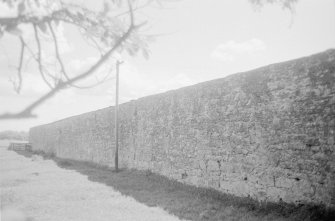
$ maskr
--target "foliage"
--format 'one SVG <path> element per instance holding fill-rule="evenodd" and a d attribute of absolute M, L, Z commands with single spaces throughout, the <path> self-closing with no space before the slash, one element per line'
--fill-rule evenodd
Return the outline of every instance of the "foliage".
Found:
<path fill-rule="evenodd" d="M 264 6 L 266 4 L 275 4 L 280 5 L 283 9 L 287 9 L 291 11 L 292 12 L 294 12 L 294 7 L 298 0 L 248 0 L 254 5 L 260 7 Z"/>
<path fill-rule="evenodd" d="M 54 95 L 61 90 L 69 87 L 86 88 L 102 83 L 107 79 L 105 78 L 89 86 L 78 85 L 77 83 L 94 74 L 99 68 L 107 63 L 115 53 L 127 52 L 129 55 L 134 56 L 140 53 L 147 59 L 149 55 L 148 47 L 152 37 L 141 34 L 140 29 L 147 22 L 135 23 L 136 12 L 141 9 L 151 4 L 158 3 L 160 6 L 162 0 L 104 0 L 104 3 L 99 10 L 95 10 L 82 5 L 72 3 L 67 0 L 1 0 L 0 7 L 9 9 L 13 12 L 12 16 L 0 16 L 0 39 L 7 34 L 17 38 L 21 45 L 18 58 L 16 77 L 11 79 L 15 92 L 20 93 L 22 87 L 23 77 L 22 69 L 23 65 L 33 59 L 37 65 L 38 72 L 45 84 L 49 86 L 50 91 L 17 113 L 5 113 L 0 115 L 0 119 L 11 119 L 35 117 L 33 111 L 39 106 Z M 75 76 L 69 73 L 65 63 L 60 52 L 59 39 L 57 33 L 58 27 L 62 24 L 71 25 L 78 29 L 89 45 L 92 43 L 101 55 L 100 59 L 87 70 L 82 73 Z M 275 3 L 280 5 L 285 9 L 293 11 L 294 5 L 298 0 L 249 0 L 253 5 L 261 7 L 266 3 Z M 54 44 L 54 51 L 53 56 L 55 66 L 50 68 L 44 54 L 45 46 L 42 41 L 46 38 Z M 33 40 L 27 40 L 25 34 L 31 31 Z"/>
<path fill-rule="evenodd" d="M 115 53 L 120 53 L 124 51 L 133 56 L 141 52 L 146 59 L 149 56 L 148 45 L 150 38 L 141 34 L 139 30 L 146 22 L 135 24 L 135 12 L 136 10 L 154 2 L 153 0 L 130 0 L 126 1 L 118 0 L 113 0 L 105 1 L 101 10 L 95 10 L 84 6 L 66 2 L 59 0 L 54 1 L 48 0 L 3 0 L 0 7 L 6 7 L 14 12 L 15 16 L 0 17 L 0 38 L 6 33 L 18 38 L 21 46 L 16 79 L 12 80 L 15 91 L 20 94 L 23 79 L 22 72 L 22 67 L 25 62 L 31 58 L 36 62 L 40 76 L 49 87 L 50 91 L 17 114 L 6 114 L 0 115 L 0 119 L 35 117 L 32 113 L 33 110 L 60 90 L 69 87 L 87 88 L 87 86 L 78 86 L 76 83 L 95 73 L 97 69 L 104 65 Z M 57 34 L 57 27 L 62 23 L 73 26 L 79 29 L 84 38 L 89 42 L 94 44 L 96 48 L 101 54 L 101 58 L 86 71 L 78 75 L 74 76 L 68 73 L 66 65 L 63 61 L 59 46 L 59 38 Z M 41 41 L 46 37 L 54 44 L 54 53 L 52 57 L 55 59 L 57 67 L 48 68 L 46 60 L 44 56 L 45 46 Z M 33 42 L 25 40 L 24 32 L 28 32 L 27 28 L 33 32 L 34 37 Z M 29 53 L 31 57 L 27 58 L 26 53 Z"/>

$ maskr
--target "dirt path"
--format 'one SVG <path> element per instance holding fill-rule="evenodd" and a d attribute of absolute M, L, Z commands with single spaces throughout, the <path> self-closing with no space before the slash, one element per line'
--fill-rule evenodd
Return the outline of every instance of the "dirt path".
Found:
<path fill-rule="evenodd" d="M 40 156 L 35 156 L 30 159 L 19 155 L 15 152 L 6 150 L 6 148 L 0 147 L 0 179 L 2 219 L 1 220 L 5 221 L 5 216 L 13 215 L 13 211 L 21 211 L 32 220 L 37 221 L 41 220 L 56 221 L 63 220 L 94 221 L 141 220 L 145 221 L 156 220 L 165 221 L 163 220 L 176 221 L 180 219 L 157 207 L 149 207 L 136 201 L 132 197 L 127 197 L 116 191 L 111 187 L 95 182 L 89 181 L 87 177 L 77 172 L 60 168 L 52 160 L 43 160 Z"/>

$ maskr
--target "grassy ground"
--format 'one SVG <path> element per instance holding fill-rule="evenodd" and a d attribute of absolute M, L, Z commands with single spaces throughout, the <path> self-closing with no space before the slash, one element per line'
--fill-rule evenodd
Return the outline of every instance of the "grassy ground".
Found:
<path fill-rule="evenodd" d="M 75 170 L 82 174 L 87 175 L 89 180 L 96 182 L 103 183 L 114 188 L 123 194 L 134 198 L 138 201 L 149 206 L 157 206 L 162 208 L 172 214 L 184 219 L 195 220 L 207 220 L 244 221 L 273 220 L 277 221 L 282 220 L 335 220 L 335 211 L 328 211 L 323 208 L 310 205 L 301 205 L 297 206 L 284 203 L 260 203 L 249 198 L 243 198 L 221 193 L 214 190 L 186 185 L 147 171 L 129 170 L 122 170 L 117 173 L 109 168 L 98 166 L 92 163 L 61 159 L 51 156 L 45 156 L 43 157 L 51 158 L 61 167 L 67 169 Z M 33 153 L 20 151 L 18 153 L 30 158 Z"/>

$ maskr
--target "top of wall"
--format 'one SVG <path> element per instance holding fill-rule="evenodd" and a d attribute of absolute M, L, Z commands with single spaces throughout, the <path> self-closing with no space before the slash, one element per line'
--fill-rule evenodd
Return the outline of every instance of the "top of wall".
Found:
<path fill-rule="evenodd" d="M 323 69 L 327 69 L 327 63 L 335 61 L 335 49 L 329 49 L 323 52 L 304 57 L 283 62 L 272 64 L 248 71 L 234 74 L 221 78 L 199 83 L 197 84 L 157 94 L 151 95 L 134 100 L 129 101 L 120 105 L 121 108 L 126 107 L 135 103 L 149 102 L 150 103 L 163 97 L 170 96 L 173 94 L 182 94 L 188 91 L 196 91 L 200 89 L 204 89 L 213 88 L 219 85 L 225 84 L 231 88 L 236 87 L 243 87 L 247 93 L 264 93 L 264 88 L 262 88 L 262 84 L 266 83 L 270 77 L 275 78 L 286 78 L 296 73 L 316 67 Z M 53 122 L 45 124 L 43 125 L 48 125 L 64 121 L 70 119 L 80 117 L 102 111 L 106 111 L 109 109 L 112 111 L 114 107 L 110 106 L 105 108 L 66 118 Z M 313 79 L 313 75 L 309 77 L 315 81 L 322 81 L 323 84 L 330 85 L 332 81 L 335 81 L 335 76 L 331 79 L 325 78 L 317 79 Z M 36 126 L 32 128 L 39 127 L 40 126 Z"/>

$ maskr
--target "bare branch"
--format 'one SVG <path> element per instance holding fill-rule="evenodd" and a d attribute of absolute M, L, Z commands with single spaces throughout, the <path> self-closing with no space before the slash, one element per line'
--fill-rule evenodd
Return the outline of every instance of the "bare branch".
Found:
<path fill-rule="evenodd" d="M 26 65 L 31 61 L 29 60 L 33 58 L 38 64 L 39 59 L 38 61 L 38 58 L 33 51 L 29 46 L 24 40 L 22 37 L 22 43 L 23 43 L 25 47 L 31 55 L 27 61 L 26 60 Z M 48 69 L 43 66 L 43 64 L 41 64 L 44 71 L 47 72 L 47 73 L 50 77 L 51 75 L 48 70 Z"/>
<path fill-rule="evenodd" d="M 130 1 L 128 1 L 130 12 L 130 25 L 127 31 L 119 38 L 111 49 L 105 54 L 91 67 L 85 72 L 64 82 L 60 80 L 57 85 L 53 88 L 46 94 L 44 95 L 27 107 L 22 111 L 18 113 L 7 113 L 0 115 L 0 120 L 6 119 L 10 119 L 27 118 L 36 117 L 36 115 L 33 115 L 32 112 L 35 108 L 39 106 L 47 100 L 53 96 L 59 91 L 74 83 L 75 83 L 89 76 L 106 62 L 111 55 L 113 53 L 129 38 L 132 32 L 138 26 L 134 26 L 134 22 L 133 13 Z M 34 26 L 34 27 L 36 31 L 36 27 Z"/>
<path fill-rule="evenodd" d="M 47 85 L 52 89 L 53 87 L 48 81 L 46 78 L 46 77 L 43 70 L 42 61 L 42 55 L 40 39 L 39 40 L 38 31 L 36 25 L 36 24 L 33 25 L 34 29 L 35 39 L 37 44 L 38 50 L 38 63 L 37 61 L 38 65 L 39 71 L 42 78 Z"/>
<path fill-rule="evenodd" d="M 276 4 L 280 5 L 283 9 L 288 9 L 293 15 L 295 12 L 295 4 L 299 1 L 297 0 L 249 0 L 251 3 L 252 4 L 257 7 L 262 7 L 266 4 Z"/>
<path fill-rule="evenodd" d="M 48 25 L 50 29 L 53 39 L 55 47 L 56 56 L 57 60 L 60 65 L 62 74 L 63 74 L 67 81 L 71 80 L 67 73 L 65 69 L 65 67 L 60 55 L 59 50 L 57 38 L 54 31 L 52 26 L 50 22 L 48 22 Z M 71 84 L 70 86 L 81 89 L 85 89 L 94 87 L 104 82 L 98 82 L 98 83 L 91 86 L 77 86 L 79 85 Z"/>
<path fill-rule="evenodd" d="M 14 90 L 19 94 L 21 90 L 22 84 L 22 70 L 23 60 L 25 48 L 25 46 L 23 38 L 21 36 L 19 37 L 21 44 L 21 48 L 20 53 L 19 64 L 17 70 L 18 82 L 17 84 L 14 80 L 13 82 L 14 86 Z"/>
<path fill-rule="evenodd" d="M 110 69 L 104 77 L 100 80 L 96 79 L 97 81 L 97 82 L 91 85 L 87 86 L 76 86 L 76 88 L 83 89 L 87 89 L 95 87 L 104 83 L 108 80 L 114 79 L 116 77 L 109 78 L 109 75 L 110 77 L 112 70 L 111 72 L 111 67 Z"/>
<path fill-rule="evenodd" d="M 147 6 L 151 4 L 152 0 L 150 0 L 148 1 L 142 5 L 140 6 L 138 6 L 133 9 L 132 10 L 134 12 L 141 9 L 146 7 Z M 130 13 L 131 10 L 128 10 L 127 11 L 120 13 L 114 16 L 116 17 L 120 17 L 129 13 Z"/>
<path fill-rule="evenodd" d="M 104 53 L 102 48 L 94 38 L 94 37 L 86 35 L 88 36 L 85 36 L 84 33 L 81 33 L 83 40 L 84 40 L 88 43 L 87 44 L 94 48 L 96 48 L 99 52 L 101 57 L 102 56 L 103 56 Z M 94 45 L 91 44 L 90 41 L 93 42 Z M 80 29 L 79 30 L 80 32 Z"/>
<path fill-rule="evenodd" d="M 52 26 L 50 22 L 48 22 L 48 25 L 51 32 L 55 48 L 56 56 L 56 58 L 57 60 L 60 65 L 61 69 L 61 71 L 67 80 L 71 79 L 69 78 L 65 69 L 65 67 L 60 55 L 59 50 L 57 38 L 54 31 Z"/>
<path fill-rule="evenodd" d="M 133 28 L 134 26 L 134 13 L 131 2 L 130 1 L 132 0 L 128 0 L 128 4 L 130 17 L 130 28 Z"/>

